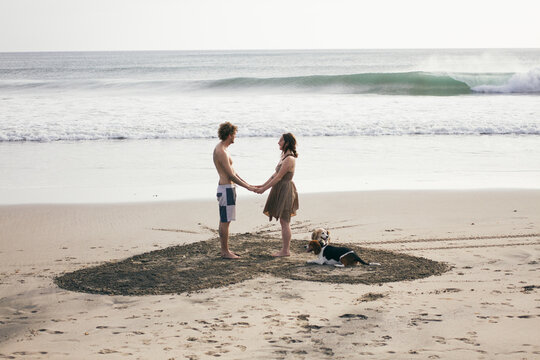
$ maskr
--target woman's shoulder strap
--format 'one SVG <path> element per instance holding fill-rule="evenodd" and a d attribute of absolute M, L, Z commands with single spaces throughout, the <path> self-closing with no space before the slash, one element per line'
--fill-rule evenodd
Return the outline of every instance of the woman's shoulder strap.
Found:
<path fill-rule="evenodd" d="M 286 159 L 287 157 L 292 156 L 293 156 L 294 159 L 294 155 L 289 153 L 290 154 L 286 154 L 283 158 L 282 161 Z"/>

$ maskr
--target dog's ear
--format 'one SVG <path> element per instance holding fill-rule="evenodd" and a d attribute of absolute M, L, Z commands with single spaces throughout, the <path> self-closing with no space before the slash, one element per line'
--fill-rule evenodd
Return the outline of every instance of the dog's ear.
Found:
<path fill-rule="evenodd" d="M 312 240 L 316 240 L 318 235 L 318 229 L 317 229 L 313 231 L 312 234 Z"/>
<path fill-rule="evenodd" d="M 310 247 L 313 249 L 313 253 L 316 255 L 318 255 L 321 251 L 321 247 L 322 249 L 320 242 L 315 240 L 310 243 Z"/>

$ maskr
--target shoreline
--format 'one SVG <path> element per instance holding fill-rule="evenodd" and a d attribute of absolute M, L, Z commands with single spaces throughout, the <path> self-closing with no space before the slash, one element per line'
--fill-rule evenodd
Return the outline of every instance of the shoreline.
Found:
<path fill-rule="evenodd" d="M 326 191 L 322 192 L 316 191 L 309 191 L 300 193 L 300 197 L 308 196 L 306 197 L 329 196 L 333 195 L 340 196 L 347 196 L 347 194 L 376 194 L 393 193 L 397 194 L 402 193 L 461 193 L 493 193 L 532 192 L 530 193 L 540 192 L 540 188 L 528 187 L 480 187 L 476 188 L 414 188 L 378 189 L 348 190 Z M 133 200 L 92 202 L 83 200 L 58 202 L 51 201 L 35 202 L 0 203 L 0 208 L 15 207 L 52 206 L 130 206 L 156 206 L 169 204 L 194 203 L 202 203 L 215 202 L 212 196 L 199 196 L 191 198 L 163 199 L 156 198 L 153 200 Z M 240 192 L 238 196 L 240 200 L 246 200 L 250 202 L 257 202 L 258 197 L 266 199 L 268 192 L 265 192 L 262 196 L 248 191 L 237 185 L 237 190 Z"/>
<path fill-rule="evenodd" d="M 536 165 L 540 163 L 540 148 L 536 136 L 515 137 L 509 136 L 355 136 L 331 137 L 298 137 L 300 158 L 295 174 L 295 182 L 301 191 L 309 194 L 322 192 L 351 191 L 478 189 L 539 189 L 540 172 Z M 13 144 L 0 143 L 0 151 L 5 153 L 0 162 L 6 173 L 0 179 L 0 199 L 3 204 L 56 203 L 84 203 L 151 202 L 213 199 L 217 181 L 215 169 L 208 157 L 216 143 L 216 139 L 185 139 L 187 140 L 61 142 Z M 236 171 L 250 183 L 260 184 L 267 180 L 279 158 L 276 138 L 240 138 L 230 149 Z"/>
<path fill-rule="evenodd" d="M 37 359 L 102 358 L 105 353 L 108 358 L 203 358 L 219 355 L 232 358 L 351 358 L 360 354 L 373 359 L 400 358 L 416 356 L 424 358 L 534 358 L 540 354 L 540 347 L 536 340 L 540 323 L 538 271 L 540 267 L 540 190 L 484 190 L 379 191 L 300 194 L 300 209 L 292 221 L 293 240 L 307 241 L 313 228 L 322 226 L 330 229 L 332 242 L 407 254 L 449 264 L 453 268 L 444 274 L 417 280 L 368 285 L 324 283 L 273 277 L 265 275 L 227 286 L 192 293 L 143 296 L 105 296 L 66 291 L 57 287 L 52 281 L 62 274 L 177 245 L 186 245 L 217 238 L 218 209 L 215 200 L 111 204 L 0 205 L 1 248 L 0 253 L 0 322 L 0 358 L 32 357 Z M 252 199 L 239 192 L 237 219 L 231 226 L 231 235 L 254 236 L 262 232 L 270 237 L 269 254 L 280 245 L 279 223 L 269 222 L 261 213 L 267 194 Z M 299 253 L 287 261 L 306 261 Z"/>

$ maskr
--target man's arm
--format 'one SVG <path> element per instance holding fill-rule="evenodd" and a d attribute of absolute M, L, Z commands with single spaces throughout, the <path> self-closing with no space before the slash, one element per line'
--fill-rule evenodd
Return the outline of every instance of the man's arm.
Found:
<path fill-rule="evenodd" d="M 245 180 L 241 178 L 239 174 L 235 172 L 235 175 L 236 177 L 247 185 L 246 188 L 247 189 L 250 191 L 255 191 L 255 190 L 254 186 L 248 184 Z"/>

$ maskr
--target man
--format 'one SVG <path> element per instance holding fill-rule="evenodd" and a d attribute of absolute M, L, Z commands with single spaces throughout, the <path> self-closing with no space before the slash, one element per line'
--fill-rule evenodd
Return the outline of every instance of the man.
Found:
<path fill-rule="evenodd" d="M 245 182 L 234 170 L 232 166 L 232 160 L 227 151 L 228 146 L 234 143 L 237 127 L 229 122 L 225 122 L 220 125 L 218 132 L 219 139 L 221 140 L 216 146 L 213 153 L 213 160 L 219 176 L 219 184 L 217 190 L 217 199 L 219 203 L 220 216 L 219 231 L 222 258 L 231 259 L 236 259 L 240 257 L 228 249 L 229 227 L 231 221 L 235 220 L 236 192 L 235 183 L 251 191 L 255 190 L 252 186 Z"/>

